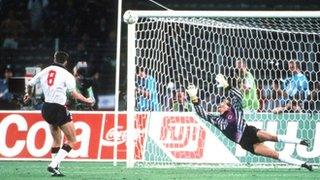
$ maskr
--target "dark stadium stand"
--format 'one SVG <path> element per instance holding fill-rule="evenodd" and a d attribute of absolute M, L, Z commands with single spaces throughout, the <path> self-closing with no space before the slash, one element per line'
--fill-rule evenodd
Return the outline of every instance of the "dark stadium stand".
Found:
<path fill-rule="evenodd" d="M 114 93 L 116 36 L 117 1 L 103 0 L 93 0 L 89 1 L 83 0 L 70 0 L 66 1 L 62 0 L 47 0 L 48 4 L 44 4 L 45 1 L 39 0 L 40 9 L 36 9 L 40 14 L 33 14 L 35 9 L 31 7 L 29 0 L 2 0 L 0 4 L 0 69 L 2 69 L 8 64 L 14 65 L 15 76 L 24 76 L 25 67 L 34 65 L 45 67 L 51 63 L 53 52 L 58 48 L 66 51 L 71 54 L 72 62 L 69 68 L 71 70 L 78 60 L 86 60 L 90 65 L 92 74 L 99 71 L 99 78 L 96 92 L 99 94 L 107 94 Z M 315 0 L 283 0 L 279 1 L 271 0 L 262 2 L 257 0 L 255 1 L 244 0 L 240 2 L 233 0 L 212 0 L 182 1 L 188 3 L 181 3 L 181 0 L 162 0 L 157 2 L 159 2 L 174 10 L 243 10 L 312 10 L 320 8 L 320 3 Z M 123 6 L 123 13 L 126 9 L 155 10 L 159 10 L 160 8 L 154 4 L 146 0 L 134 0 L 125 2 Z M 121 78 L 125 79 L 126 66 L 125 61 L 126 57 L 124 53 L 121 57 L 122 66 Z M 126 26 L 123 26 L 123 40 L 122 46 L 126 48 L 126 43 L 125 34 Z M 6 38 L 14 42 L 7 47 L 4 46 Z M 40 20 L 34 22 L 34 16 L 39 16 Z"/>

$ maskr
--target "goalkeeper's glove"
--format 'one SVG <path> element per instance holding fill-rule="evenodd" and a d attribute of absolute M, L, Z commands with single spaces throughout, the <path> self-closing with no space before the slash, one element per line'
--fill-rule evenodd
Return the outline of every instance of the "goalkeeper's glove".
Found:
<path fill-rule="evenodd" d="M 198 89 L 195 85 L 191 84 L 190 83 L 186 91 L 188 94 L 192 102 L 196 102 L 198 100 L 197 93 Z"/>
<path fill-rule="evenodd" d="M 230 85 L 229 84 L 225 78 L 222 74 L 218 74 L 215 79 L 218 83 L 217 87 L 221 87 L 226 88 Z"/>

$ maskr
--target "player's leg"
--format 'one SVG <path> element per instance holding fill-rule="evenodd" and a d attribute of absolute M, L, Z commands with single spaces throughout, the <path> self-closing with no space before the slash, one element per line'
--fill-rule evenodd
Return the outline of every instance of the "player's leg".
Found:
<path fill-rule="evenodd" d="M 307 140 L 303 140 L 299 138 L 295 137 L 291 137 L 286 135 L 275 135 L 270 133 L 263 130 L 259 130 L 257 133 L 257 135 L 261 142 L 267 141 L 280 142 L 290 143 L 299 144 L 303 145 L 308 146 L 309 144 Z"/>
<path fill-rule="evenodd" d="M 74 124 L 72 121 L 69 122 L 61 126 L 60 127 L 60 128 L 64 133 L 66 137 L 67 141 L 65 144 L 66 144 L 72 148 L 74 148 L 74 147 L 76 143 L 76 132 Z"/>
<path fill-rule="evenodd" d="M 60 127 L 60 128 L 64 133 L 67 139 L 67 142 L 63 144 L 62 148 L 59 151 L 55 157 L 49 165 L 49 167 L 57 167 L 57 166 L 68 154 L 72 149 L 74 146 L 76 142 L 76 138 L 75 129 L 74 125 L 72 121 L 66 123 L 61 126 Z"/>
<path fill-rule="evenodd" d="M 254 150 L 255 154 L 263 156 L 268 157 L 279 160 L 286 163 L 300 166 L 306 168 L 311 171 L 312 171 L 312 166 L 307 164 L 306 162 L 293 158 L 287 154 L 282 152 L 280 152 L 280 153 L 267 147 L 267 146 L 262 143 L 257 143 L 253 145 Z"/>
<path fill-rule="evenodd" d="M 257 135 L 257 136 L 261 142 L 268 141 L 270 141 L 277 142 L 278 140 L 276 135 L 270 133 L 263 130 L 258 130 Z"/>
<path fill-rule="evenodd" d="M 51 125 L 51 124 L 49 125 L 51 134 L 53 138 L 53 145 L 52 143 L 51 151 L 52 161 L 54 160 L 56 156 L 60 149 L 61 141 L 61 131 L 59 127 L 55 125 Z M 52 173 L 52 176 L 63 176 L 59 169 L 60 164 L 58 164 L 55 168 L 49 167 L 48 166 L 48 171 Z"/>
<path fill-rule="evenodd" d="M 262 143 L 257 143 L 253 145 L 254 152 L 255 154 L 263 156 L 268 157 L 275 159 L 279 159 L 279 153 L 276 151 L 269 148 Z"/>
<path fill-rule="evenodd" d="M 59 165 L 61 161 L 57 161 L 61 148 L 59 150 L 58 148 L 61 144 L 61 130 L 59 126 L 68 122 L 71 121 L 70 116 L 67 112 L 64 106 L 52 103 L 44 103 L 42 109 L 42 115 L 47 122 L 48 122 L 53 139 L 54 140 L 52 146 L 52 153 L 58 152 L 56 154 L 49 165 L 47 169 L 54 176 L 64 176 L 60 171 L 58 165 Z"/>
<path fill-rule="evenodd" d="M 61 144 L 61 131 L 58 126 L 50 125 L 49 124 L 50 128 L 50 131 L 53 138 L 53 143 L 51 149 L 51 154 L 53 160 L 54 158 L 58 152 L 60 148 Z"/>

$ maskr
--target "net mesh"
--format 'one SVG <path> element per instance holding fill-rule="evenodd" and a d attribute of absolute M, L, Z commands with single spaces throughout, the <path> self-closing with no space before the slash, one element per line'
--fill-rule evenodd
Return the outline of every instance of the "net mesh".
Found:
<path fill-rule="evenodd" d="M 292 19 L 286 18 L 176 18 L 151 18 L 149 19 L 140 19 L 136 26 L 136 45 L 137 49 L 136 63 L 137 67 L 144 67 L 149 75 L 155 78 L 158 102 L 161 110 L 166 111 L 172 108 L 167 102 L 168 96 L 168 83 L 173 82 L 176 89 L 185 88 L 189 83 L 193 83 L 199 86 L 201 98 L 210 100 L 205 107 L 209 110 L 214 111 L 216 107 L 218 94 L 225 94 L 216 88 L 214 79 L 216 74 L 221 73 L 231 78 L 238 76 L 237 69 L 235 65 L 236 60 L 243 59 L 246 61 L 248 71 L 253 75 L 257 88 L 260 101 L 268 101 L 272 98 L 264 98 L 267 96 L 273 96 L 267 89 L 271 89 L 273 80 L 277 78 L 279 87 L 285 90 L 292 73 L 289 69 L 289 61 L 294 60 L 300 67 L 302 73 L 307 79 L 307 88 L 300 90 L 295 95 L 306 96 L 310 95 L 312 90 L 318 86 L 319 68 L 320 20 L 317 18 L 296 18 Z M 315 110 L 314 104 L 319 98 L 309 96 L 310 101 L 306 102 L 299 102 L 301 106 L 308 106 L 304 110 Z M 260 102 L 259 110 L 263 112 L 271 111 L 275 102 Z M 276 97 L 272 101 L 276 101 L 280 98 Z M 301 97 L 305 99 L 309 97 Z"/>
<path fill-rule="evenodd" d="M 306 122 L 310 114 L 297 115 L 297 113 L 317 113 L 320 109 L 319 94 L 320 24 L 320 18 L 187 18 L 183 17 L 175 18 L 150 18 L 140 18 L 135 25 L 135 40 L 136 53 L 135 62 L 138 75 L 135 80 L 138 91 L 135 98 L 137 111 L 149 111 L 149 130 L 153 127 L 160 115 L 163 124 L 166 118 L 156 112 L 192 111 L 186 95 L 185 90 L 190 83 L 195 84 L 199 89 L 199 96 L 205 109 L 210 112 L 216 112 L 218 103 L 228 96 L 223 90 L 216 87 L 215 75 L 219 73 L 224 74 L 232 85 L 238 87 L 244 94 L 247 88 L 253 89 L 254 96 L 247 95 L 247 105 L 248 114 L 246 118 L 248 122 L 275 133 L 289 134 L 296 136 L 315 139 L 317 119 L 313 117 Z M 180 122 L 172 126 L 175 131 L 183 135 L 187 132 L 192 132 L 188 128 L 195 126 L 199 129 L 195 133 L 199 133 L 202 128 L 211 132 L 236 156 L 240 164 L 245 164 L 244 162 L 267 164 L 274 161 L 261 157 L 253 156 L 245 152 L 224 137 L 219 131 L 208 124 L 197 120 L 196 126 L 190 122 L 176 120 Z M 170 150 L 163 150 L 164 146 L 149 134 L 143 151 L 147 162 L 139 160 L 139 164 L 167 165 L 191 163 L 209 163 L 206 161 L 195 161 L 191 162 L 175 161 Z M 253 87 L 242 71 L 237 66 L 237 61 L 246 64 L 247 71 L 252 75 Z M 292 83 L 293 77 L 297 73 L 305 78 L 300 79 L 298 84 Z M 288 145 L 275 146 L 272 142 L 269 146 L 279 150 L 285 150 Z M 290 68 L 291 60 L 299 70 L 295 72 Z M 296 113 L 276 116 L 270 113 L 281 113 L 294 112 Z M 290 118 L 294 119 L 296 124 L 290 126 Z M 303 157 L 297 152 L 291 152 L 296 157 Z M 143 78 L 139 71 L 144 71 L 147 78 Z M 291 126 L 300 128 L 290 131 Z M 165 126 L 161 123 L 153 128 Z M 313 159 L 314 163 L 320 159 Z M 180 119 L 179 115 L 174 115 Z"/>

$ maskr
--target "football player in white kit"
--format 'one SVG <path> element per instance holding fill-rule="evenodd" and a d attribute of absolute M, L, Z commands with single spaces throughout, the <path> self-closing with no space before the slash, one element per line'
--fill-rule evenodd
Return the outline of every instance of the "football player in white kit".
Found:
<path fill-rule="evenodd" d="M 76 82 L 74 76 L 65 69 L 69 58 L 69 55 L 65 52 L 61 51 L 57 51 L 54 55 L 54 60 L 53 64 L 44 69 L 33 77 L 28 83 L 27 92 L 24 97 L 25 102 L 29 101 L 32 95 L 32 87 L 39 82 L 44 93 L 45 101 L 42 108 L 42 116 L 49 124 L 52 136 L 54 141 L 51 150 L 52 156 L 53 158 L 47 169 L 54 176 L 64 176 L 61 172 L 59 168 L 60 163 L 68 154 L 74 146 L 76 142 L 75 128 L 71 118 L 71 116 L 65 105 L 67 99 L 66 92 L 70 92 L 73 97 L 91 106 L 93 106 L 95 102 L 91 98 L 86 98 L 82 95 L 76 91 Z M 61 148 L 61 129 L 65 135 L 68 141 L 64 143 Z"/>

